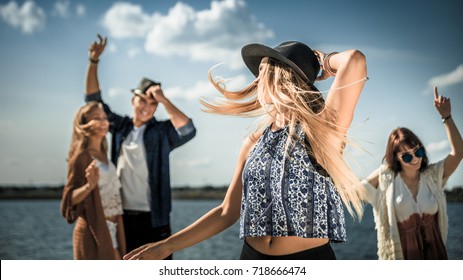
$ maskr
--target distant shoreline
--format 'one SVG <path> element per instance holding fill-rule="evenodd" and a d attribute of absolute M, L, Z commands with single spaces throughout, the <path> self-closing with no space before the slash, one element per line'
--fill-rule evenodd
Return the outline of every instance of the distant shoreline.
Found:
<path fill-rule="evenodd" d="M 0 186 L 0 200 L 17 199 L 61 199 L 63 188 L 62 184 L 61 186 Z M 224 198 L 227 190 L 227 186 L 216 187 L 212 186 L 198 187 L 172 187 L 172 198 L 175 199 L 209 200 L 220 200 Z M 463 186 L 457 186 L 450 190 L 445 190 L 448 203 L 449 202 L 463 202 Z"/>
<path fill-rule="evenodd" d="M 49 187 L 43 186 L 0 186 L 0 200 L 19 199 L 61 199 L 63 190 L 63 186 L 53 186 Z M 210 200 L 223 199 L 227 190 L 227 187 L 217 187 L 208 186 L 204 187 L 172 187 L 172 199 L 195 199 Z"/>

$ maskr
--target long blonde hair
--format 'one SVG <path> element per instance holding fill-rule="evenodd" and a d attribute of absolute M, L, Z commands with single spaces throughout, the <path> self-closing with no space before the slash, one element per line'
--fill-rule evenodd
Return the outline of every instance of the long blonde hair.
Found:
<path fill-rule="evenodd" d="M 332 179 L 342 200 L 351 215 L 355 217 L 354 210 L 360 220 L 363 214 L 363 206 L 362 201 L 364 196 L 359 179 L 352 171 L 341 154 L 346 141 L 345 133 L 336 124 L 337 113 L 325 106 L 323 97 L 320 92 L 314 90 L 289 67 L 270 58 L 268 63 L 261 69 L 257 83 L 254 82 L 243 89 L 238 91 L 227 91 L 223 80 L 215 81 L 212 77 L 212 68 L 208 74 L 209 81 L 226 99 L 219 101 L 203 98 L 200 102 L 207 108 L 202 111 L 211 113 L 246 117 L 265 116 L 256 129 L 261 130 L 275 121 L 277 114 L 284 115 L 286 121 L 289 125 L 289 134 L 287 147 L 295 140 L 301 140 L 297 135 L 297 126 L 301 127 L 307 137 L 308 145 L 303 141 L 309 153 L 328 173 Z M 265 94 L 272 100 L 272 104 L 265 104 Z M 321 116 L 322 111 L 325 117 Z"/>
<path fill-rule="evenodd" d="M 90 124 L 89 126 L 88 121 L 89 123 L 88 115 L 92 112 L 97 108 L 103 109 L 102 103 L 92 101 L 83 106 L 79 108 L 75 115 L 73 123 L 73 127 L 72 136 L 70 147 L 68 155 L 68 161 L 80 152 L 88 147 L 89 142 L 89 138 L 91 134 Z M 106 137 L 104 137 L 101 144 L 100 148 L 102 152 L 107 153 L 108 145 Z"/>

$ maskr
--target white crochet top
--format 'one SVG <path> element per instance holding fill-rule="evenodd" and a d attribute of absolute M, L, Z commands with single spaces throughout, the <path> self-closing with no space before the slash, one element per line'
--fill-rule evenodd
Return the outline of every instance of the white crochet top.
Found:
<path fill-rule="evenodd" d="M 105 217 L 109 217 L 117 215 L 122 215 L 123 213 L 121 195 L 121 185 L 116 173 L 116 169 L 113 163 L 110 160 L 108 164 L 97 160 L 97 166 L 99 169 L 99 180 L 98 184 Z"/>

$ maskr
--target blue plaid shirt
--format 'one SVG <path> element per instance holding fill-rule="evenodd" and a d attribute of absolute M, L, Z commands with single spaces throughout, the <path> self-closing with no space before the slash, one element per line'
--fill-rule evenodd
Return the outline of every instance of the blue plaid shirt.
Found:
<path fill-rule="evenodd" d="M 157 121 L 154 117 L 146 123 L 146 128 L 143 138 L 146 151 L 146 157 L 149 176 L 148 180 L 151 191 L 151 220 L 153 228 L 170 224 L 171 200 L 170 171 L 169 159 L 169 155 L 171 151 L 192 139 L 196 134 L 196 129 L 191 119 L 185 126 L 176 129 L 172 124 L 170 120 Z M 111 145 L 111 160 L 117 166 L 118 157 L 121 151 L 123 141 L 133 129 L 133 119 L 127 116 L 122 116 L 112 112 L 108 105 L 103 102 L 100 91 L 86 96 L 86 102 L 93 101 L 102 102 L 110 124 L 110 133 L 112 134 Z"/>

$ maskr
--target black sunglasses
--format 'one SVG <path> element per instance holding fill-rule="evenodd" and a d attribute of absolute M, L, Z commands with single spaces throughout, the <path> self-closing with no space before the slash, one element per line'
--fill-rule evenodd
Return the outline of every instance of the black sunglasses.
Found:
<path fill-rule="evenodd" d="M 407 152 L 406 152 L 401 155 L 401 159 L 406 163 L 410 163 L 413 159 L 413 155 L 411 153 Z M 425 153 L 424 147 L 420 147 L 413 153 L 415 157 L 420 158 L 424 157 Z"/>

